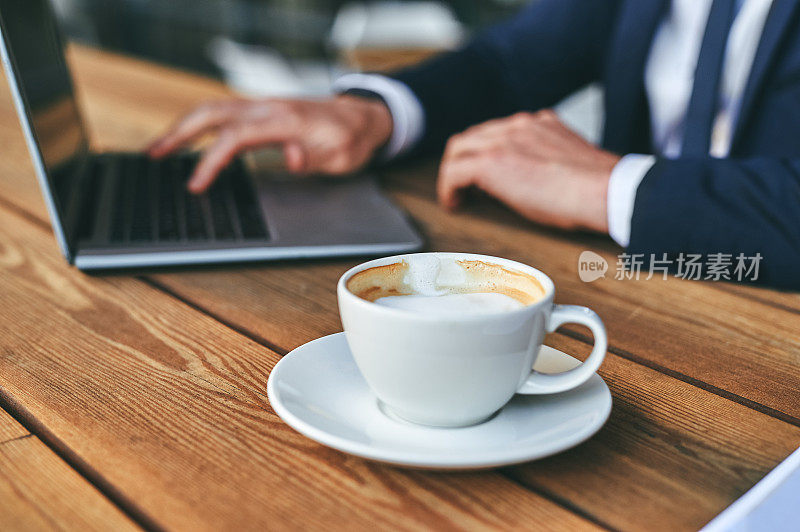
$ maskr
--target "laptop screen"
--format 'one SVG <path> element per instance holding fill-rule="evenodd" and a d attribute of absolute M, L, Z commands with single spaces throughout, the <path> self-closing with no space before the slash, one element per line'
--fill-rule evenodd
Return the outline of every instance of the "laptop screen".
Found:
<path fill-rule="evenodd" d="M 54 224 L 54 228 L 61 244 L 65 248 L 64 233 L 70 234 L 69 230 L 61 231 L 66 220 L 64 215 L 71 187 L 76 186 L 76 168 L 88 145 L 74 96 L 72 82 L 65 61 L 62 43 L 53 10 L 48 0 L 0 0 L 0 18 L 7 54 L 13 69 L 20 101 L 23 105 L 31 135 L 36 144 L 32 149 L 34 158 L 39 157 L 45 176 L 45 194 Z"/>

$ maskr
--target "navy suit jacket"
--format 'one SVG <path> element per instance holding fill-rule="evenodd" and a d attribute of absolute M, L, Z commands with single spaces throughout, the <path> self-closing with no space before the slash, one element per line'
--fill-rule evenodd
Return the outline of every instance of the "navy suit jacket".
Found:
<path fill-rule="evenodd" d="M 762 254 L 758 280 L 775 286 L 800 288 L 800 30 L 799 10 L 796 0 L 774 0 L 759 44 L 744 95 L 728 159 L 701 158 L 658 159 L 638 188 L 634 207 L 629 253 L 660 254 L 699 253 Z M 643 75 L 650 44 L 669 0 L 541 0 L 530 5 L 514 18 L 485 31 L 461 49 L 395 74 L 396 78 L 410 86 L 425 109 L 426 125 L 424 136 L 415 151 L 439 149 L 450 135 L 476 123 L 522 110 L 532 111 L 551 106 L 572 92 L 592 82 L 602 82 L 605 88 L 605 122 L 602 147 L 617 153 L 653 153 Z"/>

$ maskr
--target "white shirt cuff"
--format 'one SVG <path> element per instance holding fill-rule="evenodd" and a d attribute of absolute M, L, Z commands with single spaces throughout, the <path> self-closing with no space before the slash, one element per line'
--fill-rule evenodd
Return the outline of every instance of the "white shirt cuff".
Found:
<path fill-rule="evenodd" d="M 424 111 L 421 104 L 416 96 L 410 88 L 402 82 L 377 74 L 361 74 L 357 73 L 346 75 L 336 80 L 333 85 L 333 91 L 342 92 L 352 89 L 359 89 L 373 92 L 381 96 L 387 104 L 393 120 L 393 129 L 384 152 L 384 158 L 391 159 L 409 150 L 419 141 L 423 134 L 425 125 Z"/>
<path fill-rule="evenodd" d="M 623 247 L 627 247 L 630 241 L 631 223 L 637 189 L 645 175 L 656 162 L 656 157 L 652 155 L 629 154 L 622 157 L 611 172 L 607 196 L 608 225 L 611 238 Z"/>

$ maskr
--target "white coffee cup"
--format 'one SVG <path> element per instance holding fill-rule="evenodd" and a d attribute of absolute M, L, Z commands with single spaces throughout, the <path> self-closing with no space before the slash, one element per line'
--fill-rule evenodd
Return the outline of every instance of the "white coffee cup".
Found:
<path fill-rule="evenodd" d="M 554 304 L 554 285 L 550 278 L 535 268 L 503 258 L 463 253 L 420 253 L 381 258 L 364 263 L 349 270 L 339 280 L 337 290 L 341 318 L 351 352 L 362 375 L 384 407 L 405 420 L 425 425 L 451 427 L 472 425 L 485 420 L 507 403 L 516 394 L 551 394 L 573 389 L 588 380 L 601 365 L 608 347 L 605 327 L 596 313 L 586 307 Z M 516 309 L 482 314 L 434 315 L 383 306 L 360 297 L 348 289 L 348 282 L 359 272 L 385 265 L 409 263 L 432 256 L 443 262 L 476 261 L 524 274 L 539 283 L 542 295 L 534 302 Z M 577 323 L 587 326 L 594 334 L 594 347 L 585 362 L 570 370 L 556 374 L 543 374 L 532 370 L 546 332 L 552 332 L 565 323 Z"/>

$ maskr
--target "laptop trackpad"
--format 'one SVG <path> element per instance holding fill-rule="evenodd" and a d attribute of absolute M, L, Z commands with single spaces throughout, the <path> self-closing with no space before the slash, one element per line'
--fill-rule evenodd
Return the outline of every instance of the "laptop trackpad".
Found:
<path fill-rule="evenodd" d="M 419 238 L 401 211 L 390 202 L 380 191 L 374 176 L 361 175 L 354 177 L 301 178 L 275 180 L 257 179 L 256 184 L 261 205 L 264 211 L 270 233 L 282 245 L 326 245 L 418 242 Z"/>

